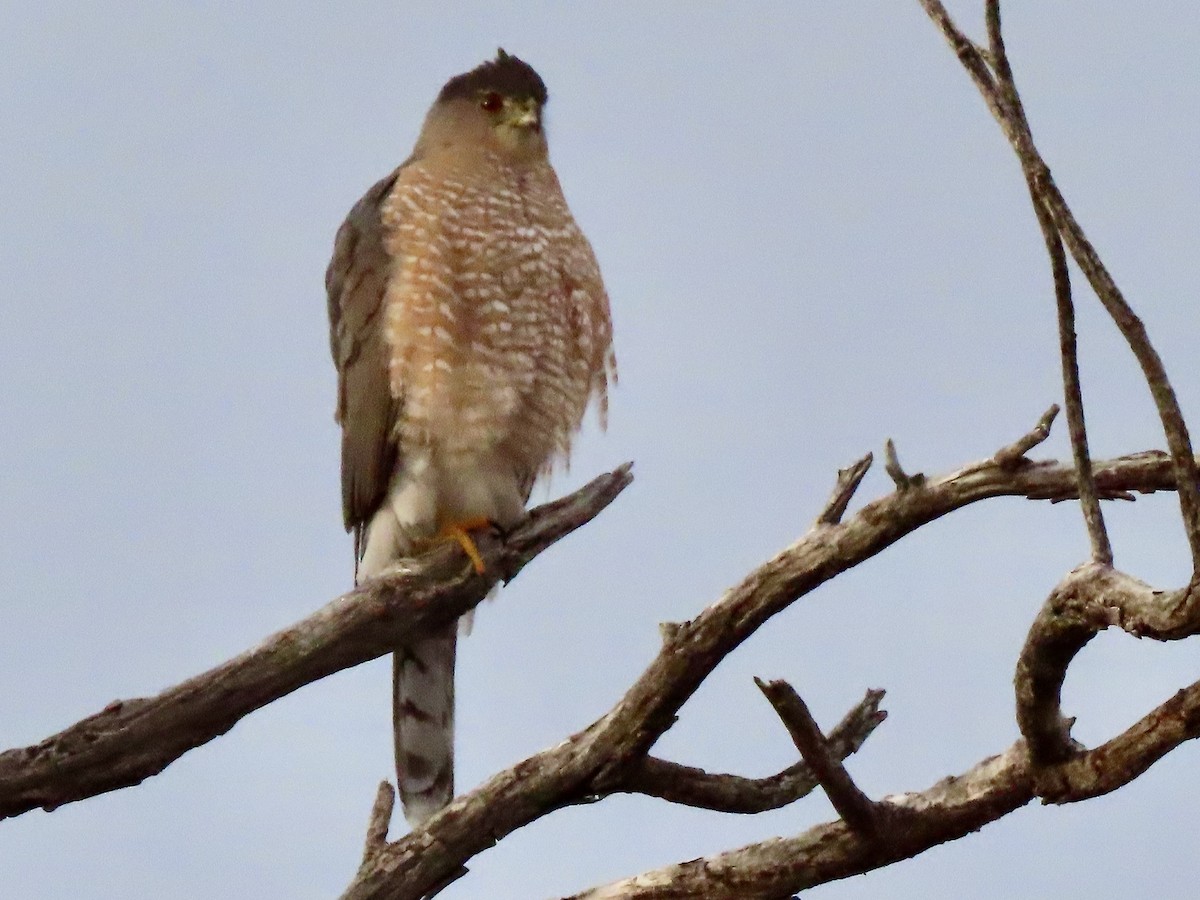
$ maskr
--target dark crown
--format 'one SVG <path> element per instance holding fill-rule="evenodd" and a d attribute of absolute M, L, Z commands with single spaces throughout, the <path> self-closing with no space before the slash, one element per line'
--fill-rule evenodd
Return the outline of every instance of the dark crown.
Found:
<path fill-rule="evenodd" d="M 535 70 L 522 60 L 507 53 L 501 48 L 494 60 L 485 62 L 468 72 L 454 77 L 447 82 L 438 95 L 437 102 L 458 99 L 475 99 L 480 92 L 493 91 L 509 97 L 531 97 L 543 106 L 549 98 L 545 84 Z"/>

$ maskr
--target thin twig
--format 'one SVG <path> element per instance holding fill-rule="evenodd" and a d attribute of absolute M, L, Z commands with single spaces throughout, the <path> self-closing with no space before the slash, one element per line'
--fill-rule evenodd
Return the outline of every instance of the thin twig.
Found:
<path fill-rule="evenodd" d="M 962 32 L 955 24 L 939 0 L 917 0 L 930 18 L 939 28 L 979 90 L 989 108 L 998 119 L 1002 117 L 1000 102 L 989 60 L 984 50 Z"/>
<path fill-rule="evenodd" d="M 1003 469 L 1016 469 L 1020 464 L 1028 462 L 1026 455 L 1030 450 L 1047 440 L 1051 432 L 1052 425 L 1060 410 L 1058 404 L 1053 404 L 1043 414 L 1033 429 L 1014 442 L 998 450 L 992 460 Z"/>
<path fill-rule="evenodd" d="M 885 441 L 885 470 L 899 490 L 903 491 L 913 487 L 919 487 L 925 482 L 925 477 L 921 472 L 910 476 L 906 473 L 900 463 L 894 442 L 890 437 Z"/>
<path fill-rule="evenodd" d="M 1100 505 L 1089 451 L 1079 372 L 1074 308 L 1066 258 L 1060 237 L 1047 210 L 1044 206 L 1037 185 L 1030 181 L 1029 188 L 1036 215 L 1051 261 L 1055 292 L 1061 364 L 1068 430 L 1079 487 L 1080 505 L 1089 539 L 1092 561 L 1112 566 L 1113 552 Z"/>
<path fill-rule="evenodd" d="M 1043 200 L 1044 188 L 1041 168 L 1023 166 L 1029 194 L 1051 263 L 1057 314 L 1062 375 L 1069 436 L 1079 484 L 1080 504 L 1091 548 L 1091 557 L 1094 562 L 1112 566 L 1113 553 L 1103 516 L 1091 466 L 1079 372 L 1075 316 L 1068 266 L 1060 235 L 1053 218 Z M 1035 154 L 1031 132 L 1008 59 L 1001 29 L 999 3 L 995 0 L 987 0 L 986 15 L 991 60 L 1003 111 L 1014 131 L 1022 135 L 1024 144 Z"/>
<path fill-rule="evenodd" d="M 803 699 L 788 682 L 781 680 L 765 682 L 755 677 L 755 682 L 780 717 L 805 761 L 819 782 L 834 807 L 851 828 L 866 838 L 877 840 L 882 836 L 876 804 L 859 789 L 842 764 L 831 752 L 824 736 Z"/>
<path fill-rule="evenodd" d="M 1130 346 L 1147 382 L 1161 420 L 1172 461 L 1183 521 L 1189 543 L 1194 571 L 1200 571 L 1200 489 L 1197 482 L 1197 470 L 1187 426 L 1174 391 L 1158 353 L 1150 342 L 1143 323 L 1128 304 L 1086 237 L 1053 182 L 1048 180 L 1044 187 L 1044 196 L 1073 258 L 1088 278 L 1089 282 Z"/>
<path fill-rule="evenodd" d="M 868 453 L 845 469 L 839 469 L 834 490 L 816 521 L 817 525 L 836 525 L 841 521 L 850 502 L 873 462 L 873 453 Z"/>
<path fill-rule="evenodd" d="M 394 808 L 395 798 L 395 790 L 389 781 L 383 780 L 379 786 L 372 807 L 364 847 L 363 864 L 367 864 L 387 843 L 387 835 Z"/>

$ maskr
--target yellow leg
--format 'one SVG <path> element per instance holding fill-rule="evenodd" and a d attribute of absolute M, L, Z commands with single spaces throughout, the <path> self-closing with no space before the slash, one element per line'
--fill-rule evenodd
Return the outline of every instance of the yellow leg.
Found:
<path fill-rule="evenodd" d="M 473 530 L 491 527 L 491 522 L 485 517 L 476 517 L 466 520 L 449 523 L 442 527 L 436 537 L 444 539 L 452 539 L 458 542 L 470 560 L 477 574 L 485 574 L 486 567 L 477 547 L 469 532 Z"/>

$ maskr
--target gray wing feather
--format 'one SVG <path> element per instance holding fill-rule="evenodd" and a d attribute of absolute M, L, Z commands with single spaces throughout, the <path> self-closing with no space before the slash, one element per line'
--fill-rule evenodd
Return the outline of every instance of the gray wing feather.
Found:
<path fill-rule="evenodd" d="M 384 333 L 384 299 L 389 277 L 390 257 L 384 245 L 384 232 L 380 211 L 399 174 L 399 169 L 370 188 L 353 208 L 336 235 L 333 255 L 326 273 L 331 350 L 338 376 L 337 420 L 342 428 L 342 490 L 345 529 L 355 532 L 356 556 L 361 553 L 363 530 L 384 497 L 398 463 L 398 450 L 394 436 L 401 400 L 393 395 L 389 381 L 388 350 Z"/>

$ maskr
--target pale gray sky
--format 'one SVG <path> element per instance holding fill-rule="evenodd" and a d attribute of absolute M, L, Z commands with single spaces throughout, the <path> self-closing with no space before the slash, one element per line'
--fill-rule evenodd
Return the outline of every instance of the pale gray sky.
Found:
<path fill-rule="evenodd" d="M 406 156 L 426 108 L 443 81 L 504 47 L 535 64 L 551 88 L 551 153 L 576 215 L 596 247 L 612 297 L 621 376 L 606 437 L 591 428 L 553 495 L 632 457 L 638 481 L 600 520 L 542 557 L 481 614 L 459 657 L 460 790 L 581 727 L 608 708 L 658 649 L 657 622 L 688 617 L 807 527 L 841 466 L 893 436 L 909 469 L 938 472 L 984 456 L 1026 430 L 1059 392 L 1048 268 L 1015 160 L 963 71 L 913 0 L 840 3 L 275 3 L 8 3 L 0 30 L 0 609 L 0 747 L 32 743 L 118 698 L 149 694 L 213 665 L 315 609 L 351 584 L 350 540 L 342 533 L 322 276 L 336 226 L 363 190 Z M 887 687 L 890 719 L 849 766 L 872 795 L 923 788 L 1013 741 L 1011 672 L 1028 624 L 1051 585 L 1087 552 L 1076 506 L 1005 500 L 981 505 L 932 525 L 793 607 L 720 667 L 658 749 L 681 762 L 762 775 L 794 761 L 789 741 L 749 678 L 788 677 L 828 725 L 872 686 Z M 2 892 L 24 898 L 332 897 L 354 873 L 375 783 L 390 772 L 389 663 L 383 659 L 311 686 L 251 717 L 141 786 L 0 824 Z M 1007 39 L 1037 138 L 1069 200 L 1148 326 L 1195 424 L 1200 421 L 1200 381 L 1196 377 L 1200 108 L 1200 21 L 1191 2 L 1007 3 Z M 921 858 L 812 892 L 823 898 L 1192 897 L 1197 749 L 1187 745 L 1118 794 L 1069 808 L 1032 807 Z M 818 823 L 832 812 L 817 795 L 779 813 L 739 819 L 628 797 L 552 815 L 484 854 L 445 898 L 540 898 Z M 1098 743 L 1199 674 L 1194 642 L 1164 647 L 1107 635 L 1082 654 L 1066 687 L 1079 738 Z M 1085 292 L 1078 317 L 1094 450 L 1105 456 L 1161 445 L 1149 399 L 1118 336 Z M 1111 510 L 1118 564 L 1163 587 L 1183 583 L 1187 559 L 1171 496 Z M 964 23 L 978 26 L 980 2 L 952 3 Z M 890 488 L 880 471 L 863 485 L 865 499 Z M 1061 431 L 1043 452 L 1067 455 Z"/>

